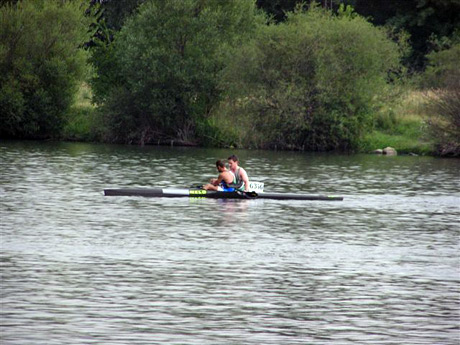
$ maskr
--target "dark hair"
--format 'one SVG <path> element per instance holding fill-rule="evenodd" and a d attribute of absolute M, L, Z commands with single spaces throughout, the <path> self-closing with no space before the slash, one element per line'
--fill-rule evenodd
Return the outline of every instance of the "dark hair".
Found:
<path fill-rule="evenodd" d="M 225 167 L 225 163 L 221 160 L 217 160 L 216 163 L 216 167 L 220 167 L 223 168 Z"/>
<path fill-rule="evenodd" d="M 238 157 L 236 155 L 232 155 L 228 157 L 228 160 L 233 160 L 234 162 L 238 162 Z"/>

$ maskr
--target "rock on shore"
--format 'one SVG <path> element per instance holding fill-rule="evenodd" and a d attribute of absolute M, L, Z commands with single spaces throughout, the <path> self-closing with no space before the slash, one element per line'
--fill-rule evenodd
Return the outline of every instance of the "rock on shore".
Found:
<path fill-rule="evenodd" d="M 391 147 L 387 147 L 383 149 L 377 149 L 373 151 L 374 154 L 378 154 L 389 155 L 397 155 L 397 150 Z"/>

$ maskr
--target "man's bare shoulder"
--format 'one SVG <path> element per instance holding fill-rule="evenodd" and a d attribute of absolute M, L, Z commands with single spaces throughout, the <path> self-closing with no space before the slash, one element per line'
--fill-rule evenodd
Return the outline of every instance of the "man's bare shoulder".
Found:
<path fill-rule="evenodd" d="M 233 175 L 234 176 L 232 172 L 228 171 L 223 171 L 225 172 L 220 173 L 220 177 L 221 175 L 223 179 L 224 178 L 233 179 Z"/>

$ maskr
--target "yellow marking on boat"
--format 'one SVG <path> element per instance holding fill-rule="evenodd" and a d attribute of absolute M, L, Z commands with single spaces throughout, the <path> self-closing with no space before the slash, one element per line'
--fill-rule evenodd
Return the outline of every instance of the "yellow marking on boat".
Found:
<path fill-rule="evenodd" d="M 194 196 L 197 197 L 205 195 L 208 192 L 205 190 L 190 190 L 189 193 L 190 196 Z"/>

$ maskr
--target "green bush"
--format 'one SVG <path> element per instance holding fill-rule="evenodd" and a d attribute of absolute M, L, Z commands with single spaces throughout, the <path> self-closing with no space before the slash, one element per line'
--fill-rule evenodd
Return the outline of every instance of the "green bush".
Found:
<path fill-rule="evenodd" d="M 97 109 L 91 101 L 92 97 L 91 89 L 87 83 L 83 82 L 79 86 L 74 104 L 66 114 L 64 121 L 64 125 L 62 129 L 62 134 L 61 138 L 65 140 L 80 141 L 97 141 L 101 136 L 100 132 L 103 128 L 102 124 L 98 122 L 100 120 L 100 116 L 98 116 Z"/>
<path fill-rule="evenodd" d="M 42 138 L 58 135 L 63 123 L 64 116 L 73 101 L 78 79 L 83 75 L 85 66 L 85 52 L 78 48 L 88 37 L 88 27 L 91 17 L 86 17 L 81 2 L 75 1 L 38 1 L 21 1 L 15 4 L 6 4 L 0 8 L 0 110 L 1 122 L 0 133 L 1 137 L 26 138 Z"/>
<path fill-rule="evenodd" d="M 448 49 L 428 54 L 429 64 L 425 74 L 425 84 L 433 87 L 432 92 L 427 93 L 427 104 L 426 111 L 429 115 L 429 128 L 431 136 L 436 143 L 436 148 L 437 154 L 444 156 L 460 156 L 460 67 L 459 63 L 460 59 L 460 43 L 455 43 Z"/>
<path fill-rule="evenodd" d="M 100 104 L 104 103 L 111 89 L 111 85 L 116 79 L 119 70 L 115 56 L 115 52 L 113 42 L 127 19 L 135 13 L 141 3 L 145 2 L 145 0 L 116 0 L 114 1 L 91 1 L 90 8 L 97 13 L 97 23 L 93 26 L 94 34 L 91 40 L 88 44 L 90 48 L 90 62 L 94 68 L 95 72 L 91 81 L 91 85 L 94 95 L 94 101 Z"/>
<path fill-rule="evenodd" d="M 256 23 L 255 7 L 252 1 L 243 0 L 225 1 L 174 0 L 168 1 L 157 0 L 147 2 L 140 6 L 137 14 L 128 19 L 113 43 L 113 56 L 108 51 L 107 61 L 113 58 L 117 68 L 104 77 L 109 79 L 111 86 L 103 103 L 103 112 L 110 129 L 109 138 L 114 141 L 135 142 L 146 142 L 166 138 L 171 138 L 187 141 L 194 140 L 197 123 L 206 124 L 206 118 L 211 108 L 219 98 L 217 87 L 219 73 L 224 67 L 229 57 L 230 48 L 241 43 L 250 32 L 254 30 Z"/>
<path fill-rule="evenodd" d="M 452 46 L 447 49 L 436 52 L 433 52 L 427 55 L 428 60 L 429 62 L 422 81 L 424 87 L 439 88 L 444 88 L 448 87 L 450 88 L 457 87 L 460 79 L 460 42 L 452 45 Z M 457 39 L 460 41 L 460 37 Z"/>
<path fill-rule="evenodd" d="M 428 123 L 429 125 L 429 132 L 436 145 L 436 154 L 443 156 L 451 156 L 460 157 L 460 87 L 457 85 L 454 89 L 454 87 L 437 90 L 434 94 L 427 96 L 429 100 L 427 106 L 427 110 L 430 114 Z"/>
<path fill-rule="evenodd" d="M 360 138 L 373 126 L 373 115 L 381 103 L 380 98 L 386 94 L 388 74 L 400 68 L 398 46 L 389 39 L 384 31 L 373 26 L 364 19 L 352 13 L 350 8 L 342 8 L 337 15 L 313 6 L 307 11 L 298 10 L 288 14 L 286 22 L 277 25 L 261 26 L 256 38 L 237 51 L 222 80 L 221 87 L 225 92 L 225 97 L 213 114 L 218 119 L 231 118 L 239 133 L 238 142 L 239 146 L 256 147 L 301 148 L 311 150 L 347 150 L 357 148 Z"/>

